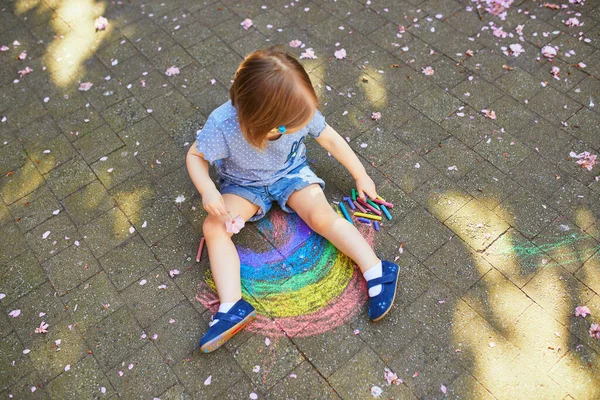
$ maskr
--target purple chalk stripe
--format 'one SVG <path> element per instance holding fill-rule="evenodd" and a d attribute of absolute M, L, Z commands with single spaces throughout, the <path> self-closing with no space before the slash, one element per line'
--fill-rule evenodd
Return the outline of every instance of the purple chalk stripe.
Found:
<path fill-rule="evenodd" d="M 382 215 L 382 212 L 376 209 L 367 203 L 363 200 L 359 198 L 356 200 L 361 204 L 366 208 L 367 208 L 372 212 L 377 215 L 380 216 Z"/>
<path fill-rule="evenodd" d="M 354 204 L 361 212 L 366 213 L 368 212 L 364 207 L 360 205 L 361 204 L 357 202 L 359 201 L 353 201 Z"/>

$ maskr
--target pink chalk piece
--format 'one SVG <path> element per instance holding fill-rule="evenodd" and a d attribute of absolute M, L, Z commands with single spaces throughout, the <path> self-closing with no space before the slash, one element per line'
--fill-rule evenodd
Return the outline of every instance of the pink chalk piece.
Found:
<path fill-rule="evenodd" d="M 382 212 L 376 209 L 365 201 L 359 198 L 357 198 L 357 201 L 362 204 L 365 208 L 367 208 L 372 212 L 377 215 L 380 216 L 382 215 Z"/>
<path fill-rule="evenodd" d="M 200 242 L 196 258 L 196 262 L 200 262 L 204 245 L 205 241 L 205 239 L 203 236 L 200 241 Z"/>
<path fill-rule="evenodd" d="M 393 208 L 394 205 L 393 204 L 386 201 L 382 200 L 378 198 L 373 200 L 371 200 L 375 203 L 386 206 L 386 207 Z"/>
<path fill-rule="evenodd" d="M 359 203 L 357 202 L 359 201 L 353 201 L 353 202 L 355 205 L 361 212 L 366 213 L 367 213 L 367 210 Z"/>

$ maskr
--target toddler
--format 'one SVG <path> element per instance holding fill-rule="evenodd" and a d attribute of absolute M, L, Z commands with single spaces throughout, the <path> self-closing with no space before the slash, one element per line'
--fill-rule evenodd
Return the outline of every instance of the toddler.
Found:
<path fill-rule="evenodd" d="M 201 351 L 213 352 L 255 318 L 255 309 L 242 298 L 240 275 L 240 260 L 232 240 L 231 229 L 226 228 L 226 222 L 255 221 L 263 217 L 276 201 L 284 211 L 297 213 L 311 229 L 328 240 L 340 251 L 356 262 L 367 281 L 370 299 L 369 316 L 374 322 L 382 318 L 390 310 L 395 297 L 399 266 L 387 261 L 381 261 L 357 229 L 333 210 L 323 193 L 324 182 L 308 167 L 304 141 L 307 136 L 312 137 L 344 166 L 354 178 L 359 197 L 375 199 L 377 195 L 374 183 L 357 157 L 344 139 L 326 123 L 318 108 L 318 100 L 307 73 L 298 61 L 280 50 L 273 49 L 256 51 L 246 57 L 238 68 L 230 92 L 230 100 L 213 111 L 197 136 L 186 157 L 187 169 L 194 184 L 201 195 L 204 209 L 209 213 L 202 226 L 208 252 L 211 270 L 220 301 L 220 306 L 200 343 Z M 209 177 L 209 164 L 215 164 L 219 179 L 220 191 Z"/>

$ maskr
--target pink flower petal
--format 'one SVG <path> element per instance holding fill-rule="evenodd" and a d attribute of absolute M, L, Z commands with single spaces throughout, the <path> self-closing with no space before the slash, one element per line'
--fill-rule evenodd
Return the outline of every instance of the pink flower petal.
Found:
<path fill-rule="evenodd" d="M 448 393 L 447 392 L 447 389 L 445 385 L 442 384 L 440 388 L 441 392 L 444 394 Z"/>
<path fill-rule="evenodd" d="M 253 26 L 253 21 L 251 19 L 247 18 L 241 22 L 242 27 L 246 30 Z"/>
<path fill-rule="evenodd" d="M 304 51 L 306 52 L 301 53 L 300 58 L 301 59 L 317 59 L 317 58 L 312 48 L 308 48 Z"/>
<path fill-rule="evenodd" d="M 576 317 L 580 316 L 584 318 L 591 313 L 590 309 L 586 306 L 577 306 L 575 310 L 575 315 Z"/>
<path fill-rule="evenodd" d="M 427 76 L 431 76 L 433 75 L 435 71 L 434 70 L 431 66 L 426 66 L 428 67 L 422 68 L 422 73 Z"/>
<path fill-rule="evenodd" d="M 344 59 L 347 55 L 346 51 L 343 48 L 334 52 L 334 55 L 336 59 Z"/>
<path fill-rule="evenodd" d="M 590 326 L 589 333 L 592 338 L 599 339 L 600 341 L 600 325 L 596 323 L 594 323 Z"/>
<path fill-rule="evenodd" d="M 226 228 L 227 232 L 236 234 L 240 232 L 240 231 L 245 225 L 245 221 L 239 216 L 236 217 L 230 220 L 226 221 Z"/>
<path fill-rule="evenodd" d="M 373 112 L 371 116 L 371 119 L 374 120 L 380 120 L 382 116 L 381 113 L 382 112 Z"/>
<path fill-rule="evenodd" d="M 10 316 L 14 318 L 18 317 L 21 313 L 21 310 L 20 309 L 16 309 L 9 312 L 9 316 Z"/>
<path fill-rule="evenodd" d="M 303 43 L 299 40 L 293 40 L 289 42 L 289 46 L 293 48 L 297 48 L 301 46 L 302 44 Z"/>
<path fill-rule="evenodd" d="M 82 83 L 81 83 L 78 89 L 80 91 L 86 91 L 90 90 L 93 85 L 93 83 L 89 82 L 84 82 Z"/>
<path fill-rule="evenodd" d="M 207 386 L 211 384 L 212 380 L 212 375 L 209 375 L 207 379 L 204 381 L 204 385 Z"/>
<path fill-rule="evenodd" d="M 100 16 L 95 20 L 94 25 L 95 29 L 99 31 L 104 30 L 106 29 L 108 25 L 108 21 L 105 17 L 101 16 Z"/>
<path fill-rule="evenodd" d="M 178 75 L 180 74 L 180 69 L 174 65 L 166 70 L 165 75 L 170 76 L 168 77 Z"/>

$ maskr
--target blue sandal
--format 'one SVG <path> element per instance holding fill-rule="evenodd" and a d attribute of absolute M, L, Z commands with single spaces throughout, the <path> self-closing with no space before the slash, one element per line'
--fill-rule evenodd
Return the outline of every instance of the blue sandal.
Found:
<path fill-rule="evenodd" d="M 242 329 L 256 318 L 256 312 L 252 305 L 240 298 L 227 313 L 218 312 L 213 316 L 213 320 L 218 320 L 218 322 L 210 327 L 200 341 L 200 347 L 201 351 L 208 353 L 216 350 Z"/>
<path fill-rule="evenodd" d="M 398 265 L 388 261 L 382 261 L 382 277 L 367 281 L 368 288 L 370 288 L 378 285 L 382 285 L 382 291 L 376 296 L 370 297 L 370 301 L 368 314 L 370 319 L 373 321 L 377 321 L 383 318 L 388 313 L 392 306 L 396 295 L 396 287 L 399 271 Z"/>

